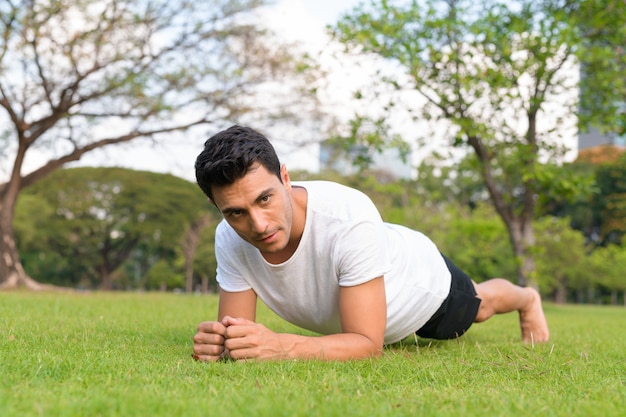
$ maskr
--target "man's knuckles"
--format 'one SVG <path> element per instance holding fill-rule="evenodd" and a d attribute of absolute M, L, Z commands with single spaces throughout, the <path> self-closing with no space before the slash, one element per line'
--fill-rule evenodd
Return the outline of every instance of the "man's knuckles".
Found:
<path fill-rule="evenodd" d="M 199 324 L 197 330 L 201 333 L 207 333 L 224 334 L 226 328 L 222 323 L 213 321 L 208 321 L 210 322 L 203 322 Z"/>
<path fill-rule="evenodd" d="M 222 345 L 224 344 L 224 336 L 217 334 L 205 333 L 197 332 L 193 338 L 194 344 Z"/>

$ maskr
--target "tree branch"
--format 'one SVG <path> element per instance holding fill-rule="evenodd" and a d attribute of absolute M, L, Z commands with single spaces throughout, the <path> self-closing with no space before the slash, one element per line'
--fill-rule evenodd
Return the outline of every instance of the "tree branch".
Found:
<path fill-rule="evenodd" d="M 88 144 L 82 147 L 77 147 L 71 152 L 58 158 L 48 161 L 46 164 L 27 175 L 22 177 L 21 184 L 21 188 L 26 187 L 45 177 L 65 164 L 70 162 L 79 160 L 83 155 L 95 149 L 110 145 L 128 142 L 139 137 L 149 137 L 157 134 L 185 130 L 196 125 L 212 123 L 210 119 L 202 118 L 189 123 L 178 126 L 147 131 L 135 131 L 119 137 L 102 139 Z M 0 193 L 2 192 L 4 185 L 0 186 Z"/>

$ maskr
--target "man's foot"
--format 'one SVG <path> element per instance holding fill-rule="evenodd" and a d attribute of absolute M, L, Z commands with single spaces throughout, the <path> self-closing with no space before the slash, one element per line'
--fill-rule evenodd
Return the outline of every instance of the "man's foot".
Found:
<path fill-rule="evenodd" d="M 540 294 L 533 288 L 528 287 L 526 290 L 532 293 L 531 301 L 523 308 L 519 310 L 520 324 L 523 342 L 532 344 L 537 343 L 544 343 L 549 341 L 549 330 L 543 309 Z"/>

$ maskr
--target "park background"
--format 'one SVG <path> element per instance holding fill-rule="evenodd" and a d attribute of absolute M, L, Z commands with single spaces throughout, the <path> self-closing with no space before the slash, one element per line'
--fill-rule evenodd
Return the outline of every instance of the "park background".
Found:
<path fill-rule="evenodd" d="M 357 187 L 371 196 L 385 220 L 423 231 L 478 282 L 498 275 L 539 289 L 545 298 L 560 303 L 625 304 L 626 158 L 624 154 L 624 11 L 620 2 L 552 1 L 540 2 L 445 2 L 336 4 L 330 9 L 308 2 L 215 2 L 215 8 L 201 13 L 193 2 L 181 1 L 178 8 L 158 2 L 77 1 L 67 8 L 58 3 L 8 3 L 2 10 L 4 33 L 1 85 L 4 125 L 2 165 L 7 181 L 0 186 L 1 285 L 7 287 L 215 292 L 213 232 L 220 217 L 193 184 L 193 162 L 207 136 L 234 123 L 249 124 L 268 134 L 295 179 L 329 179 Z"/>
<path fill-rule="evenodd" d="M 0 340 L 0 416 L 345 415 L 477 415 L 625 416 L 626 339 L 623 334 L 626 281 L 626 159 L 624 133 L 626 8 L 622 0 L 463 1 L 329 1 L 189 0 L 9 0 L 0 2 L 0 260 Z M 514 315 L 500 316 L 478 326 L 457 340 L 437 342 L 413 337 L 385 349 L 382 359 L 344 362 L 292 361 L 277 363 L 197 363 L 190 358 L 196 323 L 215 317 L 217 305 L 212 233 L 220 217 L 193 182 L 193 162 L 206 137 L 234 123 L 251 125 L 268 134 L 295 180 L 330 179 L 361 189 L 373 198 L 385 220 L 420 229 L 477 281 L 497 276 L 540 289 L 551 328 L 549 344 L 522 345 Z M 260 304 L 257 318 L 275 331 L 308 333 L 285 322 Z"/>

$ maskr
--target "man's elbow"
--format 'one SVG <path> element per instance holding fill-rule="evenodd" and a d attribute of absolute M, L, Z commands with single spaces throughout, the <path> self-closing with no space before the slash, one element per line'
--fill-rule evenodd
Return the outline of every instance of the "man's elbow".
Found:
<path fill-rule="evenodd" d="M 384 348 L 384 344 L 382 340 L 379 341 L 375 340 L 369 339 L 369 343 L 370 342 L 368 347 L 367 352 L 364 356 L 364 358 L 379 358 L 382 356 Z"/>

